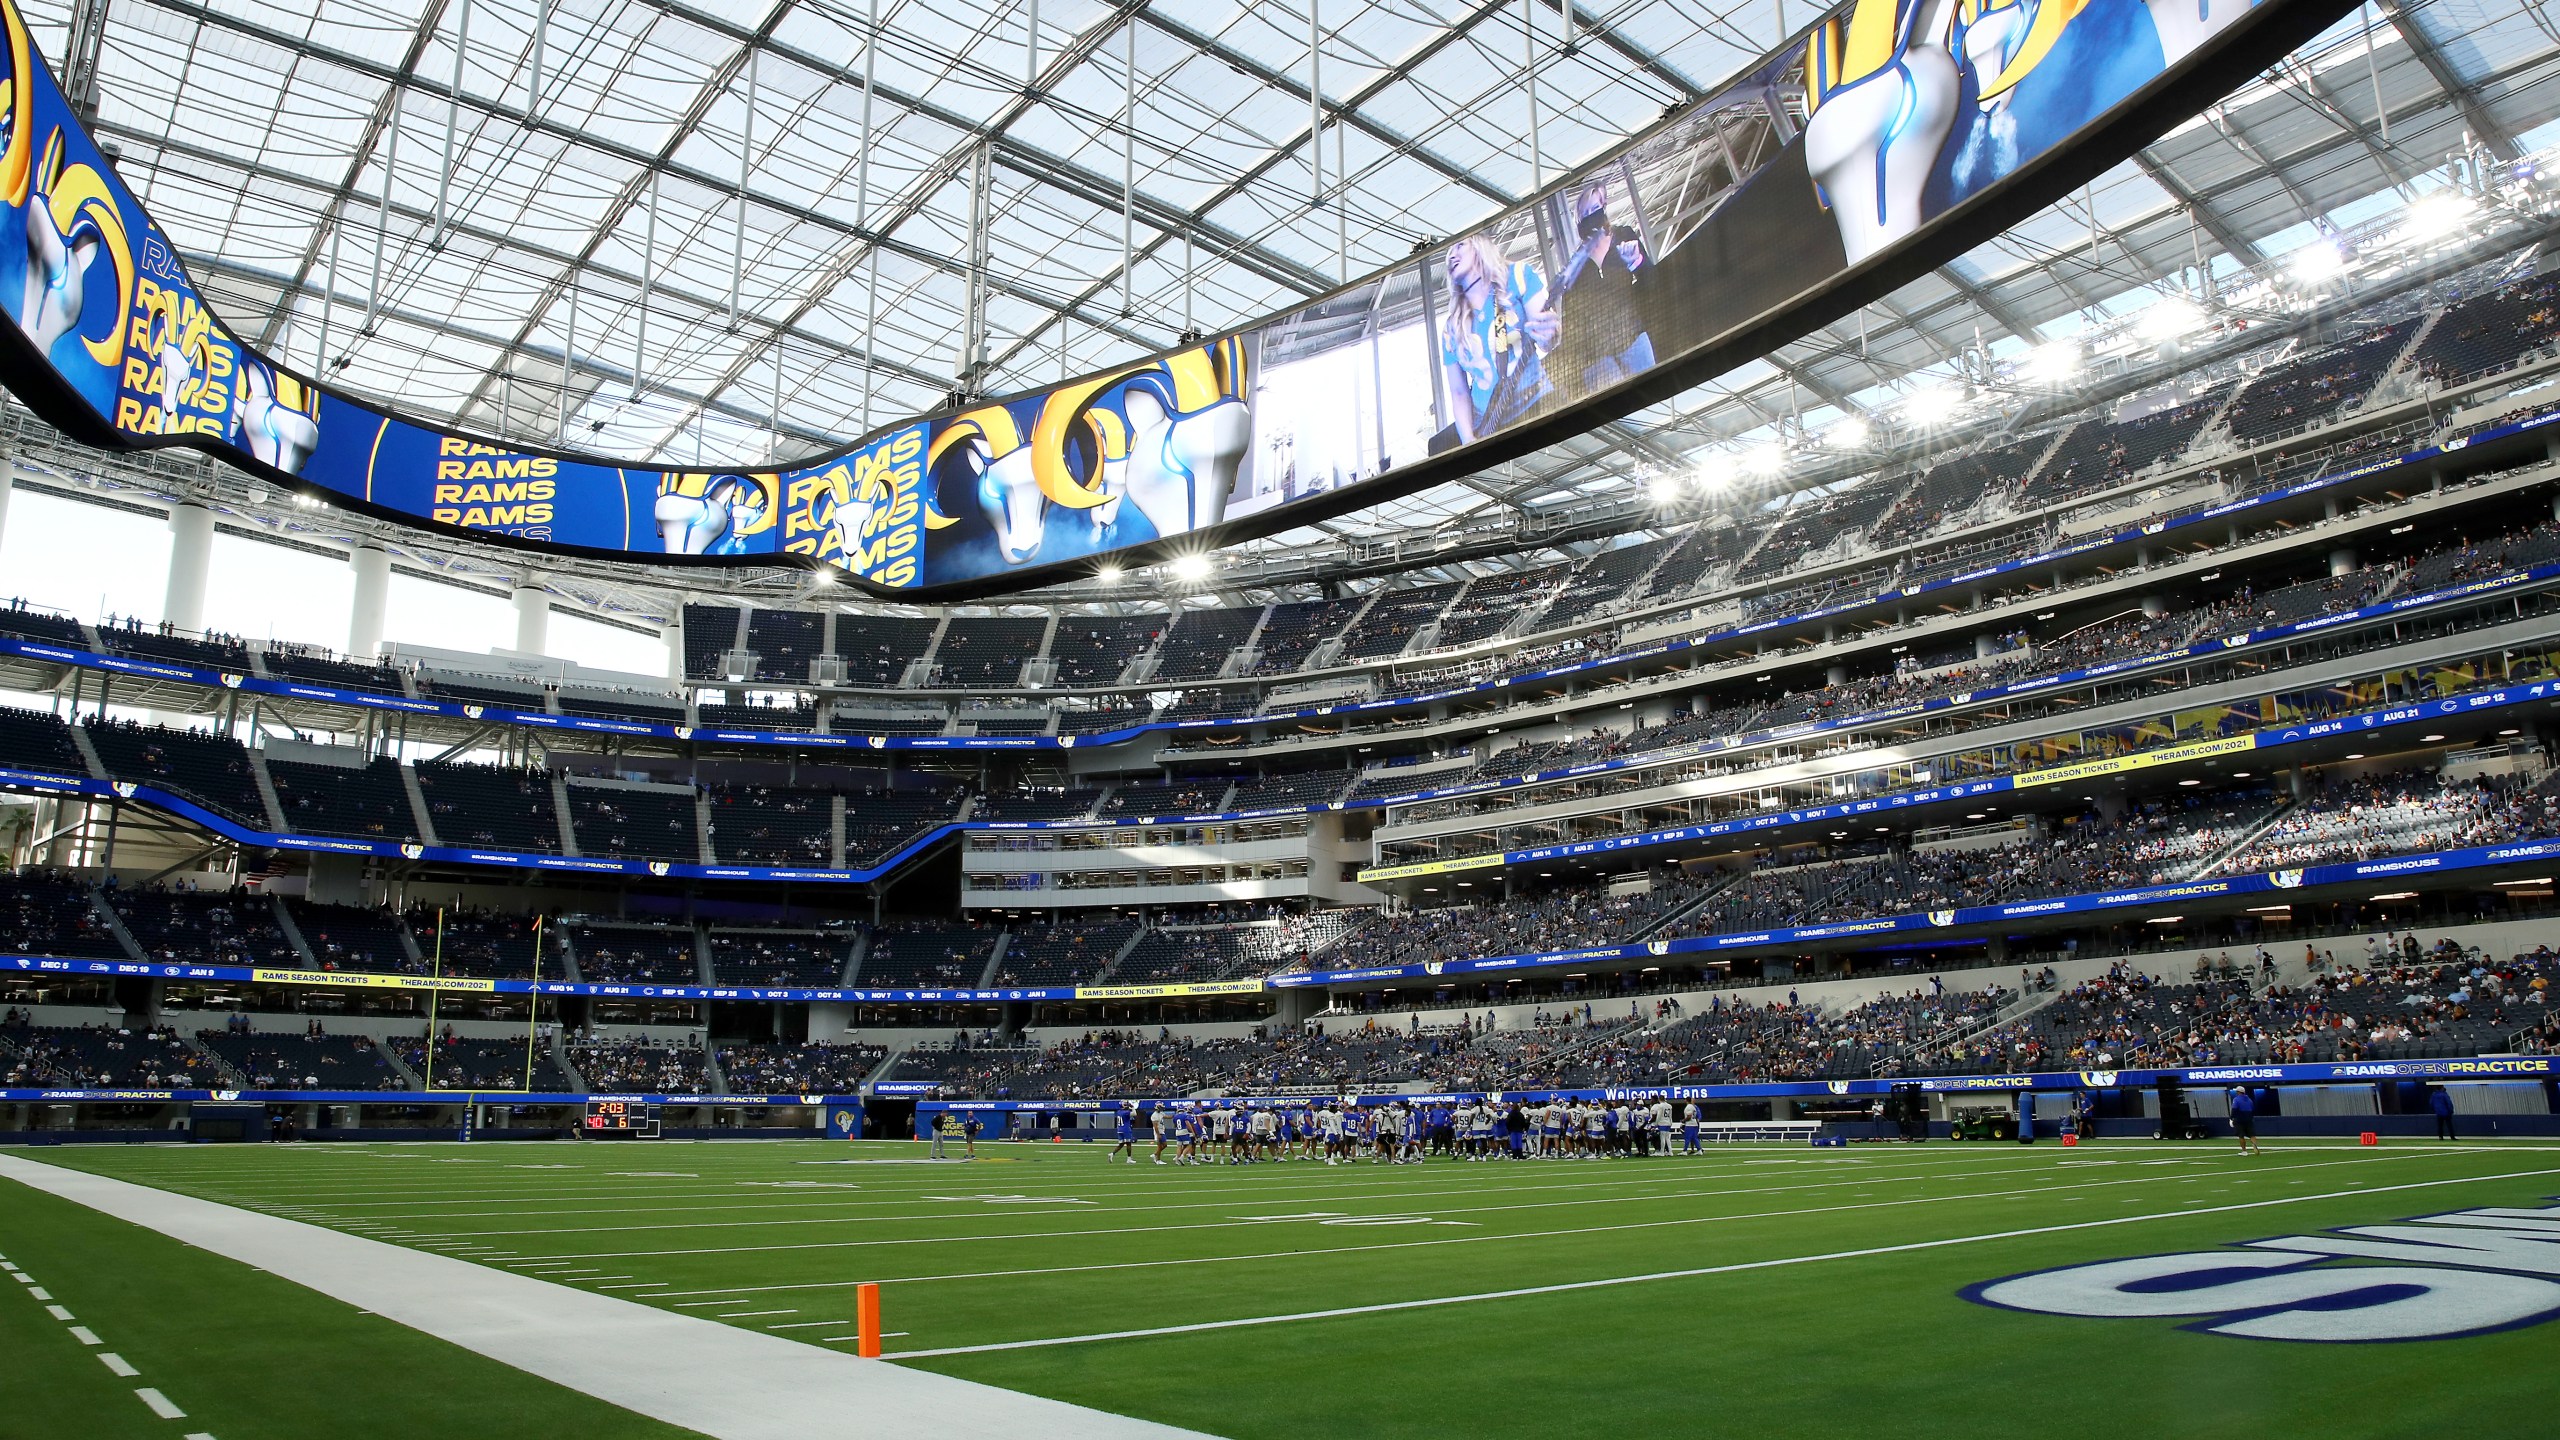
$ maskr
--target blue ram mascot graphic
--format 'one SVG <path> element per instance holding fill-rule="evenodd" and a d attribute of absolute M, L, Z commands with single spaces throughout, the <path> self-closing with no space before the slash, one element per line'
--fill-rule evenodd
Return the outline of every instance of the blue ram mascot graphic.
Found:
<path fill-rule="evenodd" d="M 1832 215 L 1851 264 L 1868 258 L 2039 155 L 2178 62 L 2246 13 L 2256 0 L 1856 0 L 1815 29 L 1806 51 L 1805 163 L 1818 197 Z"/>
<path fill-rule="evenodd" d="M 1219 523 L 1251 438 L 1242 341 L 1231 337 L 1191 350 L 1076 381 L 1042 395 L 973 408 L 939 424 L 926 454 L 934 497 L 926 524 L 939 530 L 974 512 L 986 524 L 1003 563 L 1018 566 L 1041 559 L 1055 510 L 1080 514 L 1085 522 L 1076 553 L 1088 553 L 1110 537 L 1125 542 L 1123 508 L 1134 508 L 1158 538 Z"/>
<path fill-rule="evenodd" d="M 775 510 L 772 478 L 728 472 L 668 474 L 662 478 L 653 513 L 667 555 L 744 555 L 753 551 L 749 538 L 770 527 Z"/>

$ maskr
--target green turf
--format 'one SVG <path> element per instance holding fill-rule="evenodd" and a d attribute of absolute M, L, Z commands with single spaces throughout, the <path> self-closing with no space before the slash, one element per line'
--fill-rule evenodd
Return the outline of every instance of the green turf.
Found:
<path fill-rule="evenodd" d="M 0 1294 L 0 1440 L 172 1440 L 202 1432 L 224 1440 L 368 1435 L 390 1440 L 517 1440 L 589 1435 L 674 1440 L 696 1433 L 650 1420 L 347 1306 L 272 1275 L 0 1178 L 0 1254 L 24 1270 L 73 1318 L 64 1322 L 24 1294 Z M 159 1390 L 186 1418 L 161 1419 L 134 1392 L 144 1385 Z M 139 1375 L 119 1379 L 96 1356 L 115 1353 Z M 72 1333 L 74 1323 L 98 1337 L 94 1347 Z"/>
<path fill-rule="evenodd" d="M 2071 1319 L 1994 1310 L 1962 1299 L 1964 1286 L 2020 1272 L 2480 1206 L 2541 1204 L 2560 1190 L 2560 1146 L 2272 1145 L 2263 1157 L 2137 1142 L 2081 1147 L 1727 1147 L 1698 1160 L 1335 1168 L 1304 1164 L 1182 1169 L 1105 1164 L 1101 1147 L 993 1145 L 978 1165 L 905 1163 L 914 1148 L 878 1143 L 636 1144 L 97 1149 L 45 1152 L 44 1159 L 412 1244 L 485 1247 L 465 1257 L 848 1350 L 855 1280 L 880 1280 L 892 1353 L 1267 1317 L 1799 1257 L 1812 1263 L 1414 1309 L 906 1360 L 948 1373 L 1229 1436 L 1701 1434 L 1976 1436 L 2030 1425 L 2076 1436 L 2400 1436 L 2443 1424 L 2486 1436 L 2547 1433 L 2548 1359 L 2560 1325 L 2431 1342 L 2306 1346 L 2191 1333 L 2174 1320 Z M 143 1264 L 92 1255 L 82 1269 L 127 1278 L 183 1312 L 235 1313 L 218 1269 L 150 1280 Z M 332 1356 L 358 1339 L 314 1327 L 296 1374 L 345 1370 Z M 1863 1256 L 1838 1253 L 1949 1239 L 1966 1243 Z M 98 1387 L 74 1365 L 57 1388 Z M 2129 1223 L 2010 1236 L 2100 1220 Z M 423 1338 L 415 1349 L 470 1360 Z"/>

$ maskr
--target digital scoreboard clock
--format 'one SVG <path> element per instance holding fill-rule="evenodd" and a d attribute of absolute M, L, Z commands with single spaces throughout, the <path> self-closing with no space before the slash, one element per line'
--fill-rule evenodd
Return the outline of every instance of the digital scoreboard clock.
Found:
<path fill-rule="evenodd" d="M 611 1099 L 590 1099 L 585 1105 L 582 1129 L 589 1135 L 610 1136 L 617 1135 L 656 1139 L 661 1131 L 658 1107 L 638 1101 Z"/>

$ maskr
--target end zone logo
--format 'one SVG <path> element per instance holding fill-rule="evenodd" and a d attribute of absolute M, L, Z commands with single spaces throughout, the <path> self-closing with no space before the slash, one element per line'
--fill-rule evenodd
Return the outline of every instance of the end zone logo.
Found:
<path fill-rule="evenodd" d="M 2548 1322 L 2560 1315 L 2560 1262 L 2560 1205 L 2540 1209 L 2484 1208 L 2417 1217 L 2405 1221 L 2242 1242 L 2233 1249 L 2149 1256 L 2032 1272 L 1967 1287 L 1962 1297 L 1993 1308 L 2069 1317 L 2187 1320 L 2181 1329 L 2243 1338 L 2321 1343 L 2363 1343 L 2454 1338 Z"/>

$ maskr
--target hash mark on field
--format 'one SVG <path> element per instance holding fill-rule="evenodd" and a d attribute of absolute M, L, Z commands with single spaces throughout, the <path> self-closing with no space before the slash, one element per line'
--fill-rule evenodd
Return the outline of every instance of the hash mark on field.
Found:
<path fill-rule="evenodd" d="M 102 1343 L 99 1337 L 87 1327 L 75 1325 L 70 1327 L 69 1332 L 74 1339 L 85 1346 L 95 1346 Z"/>
<path fill-rule="evenodd" d="M 57 1303 L 47 1306 L 48 1313 L 53 1320 L 64 1322 L 68 1322 L 74 1319 L 73 1313 Z"/>
<path fill-rule="evenodd" d="M 32 1287 L 26 1292 L 31 1298 L 41 1301 L 51 1301 L 52 1297 L 49 1291 L 41 1287 Z"/>
<path fill-rule="evenodd" d="M 757 1318 L 780 1314 L 800 1313 L 793 1309 L 778 1309 L 758 1312 L 737 1312 L 718 1318 L 725 1319 L 748 1318 Z"/>
<path fill-rule="evenodd" d="M 812 1322 L 793 1322 L 766 1327 L 770 1330 L 778 1331 L 801 1328 L 813 1328 L 850 1323 L 854 1323 L 841 1318 Z"/>
<path fill-rule="evenodd" d="M 135 1394 L 161 1419 L 186 1418 L 186 1413 L 155 1388 L 144 1387 L 136 1390 Z"/>
<path fill-rule="evenodd" d="M 139 1371 L 115 1352 L 102 1352 L 98 1357 L 110 1372 L 121 1378 L 132 1378 L 139 1376 Z"/>

